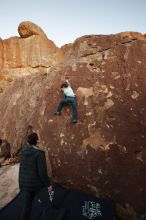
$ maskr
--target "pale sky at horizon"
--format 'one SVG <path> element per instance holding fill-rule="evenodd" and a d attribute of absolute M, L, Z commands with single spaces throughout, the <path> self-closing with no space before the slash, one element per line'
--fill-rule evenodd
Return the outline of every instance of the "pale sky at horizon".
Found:
<path fill-rule="evenodd" d="M 146 0 L 0 0 L 0 38 L 5 39 L 14 36 L 19 36 L 17 29 L 19 24 L 23 21 L 30 21 L 36 24 L 41 27 L 48 37 L 50 39 L 59 47 L 63 45 L 68 43 L 72 43 L 76 39 L 84 35 L 95 34 L 114 34 L 125 31 L 133 31 L 140 32 L 144 34 L 146 33 Z"/>

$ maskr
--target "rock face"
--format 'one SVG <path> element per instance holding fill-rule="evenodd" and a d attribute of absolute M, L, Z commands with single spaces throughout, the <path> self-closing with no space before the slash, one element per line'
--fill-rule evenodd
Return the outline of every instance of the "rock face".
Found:
<path fill-rule="evenodd" d="M 140 33 L 128 32 L 115 35 L 103 36 L 105 35 L 91 35 L 82 37 L 78 39 L 72 44 L 62 47 L 62 50 L 65 55 L 65 59 L 64 63 L 54 66 L 46 73 L 23 77 L 16 80 L 0 95 L 0 138 L 7 139 L 11 146 L 11 152 L 14 153 L 22 146 L 30 128 L 38 133 L 40 137 L 40 144 L 46 152 L 48 164 L 49 172 L 54 180 L 66 186 L 92 193 L 97 196 L 109 196 L 116 202 L 118 214 L 122 219 L 133 219 L 137 218 L 142 219 L 146 219 L 146 178 L 145 174 L 146 166 L 146 139 L 145 135 L 146 131 L 146 110 L 145 106 L 146 94 L 146 79 L 145 75 L 146 67 L 146 37 Z M 79 120 L 77 124 L 70 123 L 71 113 L 70 105 L 64 108 L 61 116 L 52 116 L 59 101 L 63 97 L 60 91 L 60 85 L 67 76 L 69 78 L 77 97 L 78 116 Z"/>
<path fill-rule="evenodd" d="M 31 22 L 23 22 L 18 26 L 18 31 L 21 37 L 12 37 L 8 39 L 4 40 L 0 40 L 0 89 L 1 91 L 9 81 L 7 78 L 11 81 L 16 78 L 21 77 L 24 75 L 32 75 L 33 73 L 44 72 L 48 72 L 49 68 L 57 64 L 62 62 L 64 58 L 63 52 L 58 48 L 55 45 L 52 41 L 48 39 L 44 32 L 41 29 L 41 28 Z"/>

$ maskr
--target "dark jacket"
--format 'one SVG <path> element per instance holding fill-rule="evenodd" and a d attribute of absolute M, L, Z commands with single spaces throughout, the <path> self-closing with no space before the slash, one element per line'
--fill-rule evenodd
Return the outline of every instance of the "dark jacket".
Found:
<path fill-rule="evenodd" d="M 19 186 L 21 190 L 33 191 L 37 191 L 44 187 L 48 187 L 51 185 L 47 173 L 47 169 L 45 155 L 44 151 L 43 151 L 32 145 L 27 145 L 23 151 L 22 151 L 20 160 L 19 179 Z"/>

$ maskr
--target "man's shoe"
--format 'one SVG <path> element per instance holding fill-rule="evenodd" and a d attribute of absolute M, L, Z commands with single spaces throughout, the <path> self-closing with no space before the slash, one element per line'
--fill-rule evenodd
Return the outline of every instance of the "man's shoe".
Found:
<path fill-rule="evenodd" d="M 73 121 L 72 119 L 72 123 L 77 123 L 77 120 L 75 118 Z"/>
<path fill-rule="evenodd" d="M 61 115 L 61 113 L 59 112 L 54 112 L 53 116 L 54 115 Z"/>

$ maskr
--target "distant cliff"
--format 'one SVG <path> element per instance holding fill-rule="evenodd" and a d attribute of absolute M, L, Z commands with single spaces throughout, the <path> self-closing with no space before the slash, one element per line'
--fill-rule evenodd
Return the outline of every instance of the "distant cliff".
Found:
<path fill-rule="evenodd" d="M 13 75 L 15 71 L 21 75 L 8 86 L 0 96 L 0 137 L 8 140 L 11 145 L 11 152 L 16 153 L 24 141 L 30 125 L 40 136 L 41 145 L 46 152 L 49 170 L 53 179 L 62 184 L 74 188 L 92 193 L 97 196 L 109 196 L 116 202 L 118 214 L 121 219 L 146 219 L 146 177 L 145 173 L 146 169 L 146 98 L 146 36 L 135 32 L 125 32 L 114 35 L 89 35 L 79 38 L 71 44 L 65 45 L 60 49 L 55 47 L 54 43 L 48 40 L 45 35 L 38 34 L 29 36 L 18 38 L 12 38 L 0 42 L 5 46 L 5 50 L 0 57 L 1 63 L 1 70 L 4 75 L 7 68 L 9 73 Z M 64 108 L 61 116 L 53 116 L 53 112 L 62 96 L 60 92 L 60 84 L 64 81 L 67 76 L 69 78 L 77 97 L 78 116 L 79 120 L 77 124 L 70 123 L 71 111 L 69 106 Z M 10 47 L 10 51 L 6 49 Z M 6 56 L 5 60 L 2 56 Z"/>

